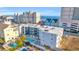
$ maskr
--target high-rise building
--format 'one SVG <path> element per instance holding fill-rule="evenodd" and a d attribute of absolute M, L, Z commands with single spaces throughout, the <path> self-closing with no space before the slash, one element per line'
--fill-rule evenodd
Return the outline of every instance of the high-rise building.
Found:
<path fill-rule="evenodd" d="M 27 12 L 23 12 L 25 13 L 18 15 L 20 14 L 14 14 L 14 17 L 15 23 L 34 23 L 32 24 L 37 23 L 40 21 L 40 14 L 35 12 L 29 12 L 31 11 Z"/>
<path fill-rule="evenodd" d="M 17 14 L 14 14 L 14 22 L 16 23 L 20 23 L 19 18 L 18 12 Z"/>
<path fill-rule="evenodd" d="M 72 32 L 78 32 L 79 30 L 79 8 L 77 7 L 62 7 L 61 10 L 61 17 L 59 21 L 59 26 L 63 27 L 64 29 Z"/>
<path fill-rule="evenodd" d="M 40 15 L 40 14 L 35 12 L 34 11 L 32 15 L 33 19 L 33 21 L 32 19 L 33 23 L 39 23 L 40 20 L 41 22 Z"/>

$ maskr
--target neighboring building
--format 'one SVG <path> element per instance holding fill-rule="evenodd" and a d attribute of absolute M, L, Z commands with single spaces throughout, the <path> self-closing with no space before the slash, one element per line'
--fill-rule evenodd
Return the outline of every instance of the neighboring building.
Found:
<path fill-rule="evenodd" d="M 53 49 L 54 48 L 59 47 L 60 41 L 62 37 L 63 33 L 63 28 L 56 27 L 48 26 L 43 26 L 45 27 L 41 27 L 39 32 L 39 36 L 41 44 L 45 46 L 48 46 Z"/>
<path fill-rule="evenodd" d="M 59 20 L 59 26 L 63 27 L 64 29 L 64 30 L 73 32 L 77 32 L 78 34 L 79 28 L 79 8 L 77 7 L 62 7 L 61 10 L 61 18 Z"/>
<path fill-rule="evenodd" d="M 7 17 L 11 18 L 12 23 L 14 20 L 13 16 L 11 15 L 0 15 L 0 23 L 1 23 L 5 22 L 3 21 L 6 20 Z"/>
<path fill-rule="evenodd" d="M 6 17 L 7 16 L 1 15 L 0 16 L 0 23 L 4 22 L 4 20 Z"/>
<path fill-rule="evenodd" d="M 4 37 L 6 42 L 10 40 L 17 39 L 19 35 L 18 28 L 17 26 L 13 25 L 9 25 L 8 27 L 4 29 Z"/>
<path fill-rule="evenodd" d="M 4 29 L 8 27 L 8 25 L 6 24 L 0 23 L 0 38 L 4 38 Z"/>
<path fill-rule="evenodd" d="M 42 19 L 41 23 L 42 21 L 43 23 L 43 25 L 50 26 L 56 26 L 57 28 L 58 24 L 58 19 L 53 18 L 55 19 L 51 18 L 45 18 L 47 19 Z"/>
<path fill-rule="evenodd" d="M 4 23 L 9 25 L 12 24 L 13 17 L 7 17 L 4 19 Z"/>
<path fill-rule="evenodd" d="M 39 27 L 38 29 L 36 24 L 21 24 L 20 27 L 19 32 L 20 30 L 20 34 L 22 34 L 23 36 L 23 34 L 31 36 L 31 35 L 35 37 L 38 37 L 39 39 Z"/>
<path fill-rule="evenodd" d="M 18 24 L 25 23 L 33 23 L 31 24 L 38 23 L 40 20 L 40 14 L 36 12 L 32 12 L 28 11 L 30 12 L 25 12 L 22 14 L 17 14 L 19 13 L 15 14 L 14 15 L 14 19 L 15 23 L 20 23 Z"/>
<path fill-rule="evenodd" d="M 55 26 L 55 21 L 53 19 L 49 18 L 48 17 L 45 21 L 45 25 L 50 26 Z"/>
<path fill-rule="evenodd" d="M 16 14 L 14 14 L 14 22 L 16 23 L 20 23 L 19 17 L 18 13 Z"/>
<path fill-rule="evenodd" d="M 11 22 L 10 17 L 7 17 L 5 21 L 4 19 L 4 23 L 0 23 L 0 37 L 3 37 L 4 38 L 6 42 L 10 40 L 17 39 L 18 35 L 19 37 L 18 26 L 14 24 L 11 24 Z M 12 19 L 12 18 L 11 17 L 11 19 Z"/>
<path fill-rule="evenodd" d="M 35 24 L 21 24 L 20 27 L 20 34 L 24 34 L 28 35 L 29 34 L 33 36 L 37 35 L 35 36 L 38 37 L 40 42 L 40 44 L 44 46 L 45 45 L 51 47 L 49 48 L 54 48 L 58 47 L 59 44 L 62 36 L 63 34 L 63 28 L 56 27 L 48 26 L 43 26 Z M 35 30 L 35 31 L 34 32 L 34 30 Z"/>

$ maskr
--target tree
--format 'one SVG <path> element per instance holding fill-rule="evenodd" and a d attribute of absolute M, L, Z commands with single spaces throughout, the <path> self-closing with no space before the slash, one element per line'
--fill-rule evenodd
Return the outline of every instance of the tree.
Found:
<path fill-rule="evenodd" d="M 0 38 L 0 43 L 4 43 L 5 42 L 4 38 Z"/>
<path fill-rule="evenodd" d="M 23 45 L 23 43 L 21 39 L 17 39 L 16 41 L 17 45 L 17 47 L 22 47 Z"/>
<path fill-rule="evenodd" d="M 26 36 L 24 35 L 19 38 L 23 41 L 26 39 Z"/>
<path fill-rule="evenodd" d="M 16 42 L 18 46 L 18 47 L 22 47 L 24 44 L 24 40 L 25 42 L 26 36 L 24 35 L 22 36 L 18 39 L 17 38 Z"/>

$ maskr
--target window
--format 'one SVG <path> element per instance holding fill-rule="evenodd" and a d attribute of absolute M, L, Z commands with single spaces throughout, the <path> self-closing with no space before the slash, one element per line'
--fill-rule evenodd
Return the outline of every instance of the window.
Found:
<path fill-rule="evenodd" d="M 50 39 L 53 40 L 53 38 Z"/>
<path fill-rule="evenodd" d="M 74 8 L 73 18 L 71 19 L 75 20 L 79 20 L 79 8 Z"/>
<path fill-rule="evenodd" d="M 73 32 L 79 31 L 78 30 L 78 24 L 76 23 L 72 23 L 71 26 L 70 30 Z"/>
<path fill-rule="evenodd" d="M 9 34 L 6 35 L 9 36 Z"/>
<path fill-rule="evenodd" d="M 62 26 L 62 27 L 67 28 L 67 23 L 63 23 Z"/>
<path fill-rule="evenodd" d="M 24 27 L 21 28 L 22 34 L 24 34 Z"/>
<path fill-rule="evenodd" d="M 27 27 L 25 27 L 25 33 L 26 35 L 29 34 L 29 28 Z"/>
<path fill-rule="evenodd" d="M 12 39 L 14 39 L 13 36 Z"/>
<path fill-rule="evenodd" d="M 71 28 L 76 29 L 77 29 L 77 25 L 79 24 L 75 23 L 72 23 L 71 26 Z"/>

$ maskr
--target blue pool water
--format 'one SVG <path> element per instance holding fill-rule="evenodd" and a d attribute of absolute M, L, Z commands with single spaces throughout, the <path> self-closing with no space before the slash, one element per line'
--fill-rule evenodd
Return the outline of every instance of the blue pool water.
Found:
<path fill-rule="evenodd" d="M 36 40 L 33 38 L 27 37 L 27 39 L 25 39 L 32 43 L 37 44 L 37 40 Z"/>
<path fill-rule="evenodd" d="M 33 38 L 27 37 L 27 39 L 29 42 L 36 43 L 36 42 Z"/>
<path fill-rule="evenodd" d="M 12 47 L 15 48 L 17 47 L 17 44 L 15 43 L 13 43 L 9 45 Z"/>
<path fill-rule="evenodd" d="M 37 40 L 33 38 L 28 37 L 27 36 L 26 41 L 29 41 L 31 43 L 38 44 L 38 41 Z M 14 48 L 18 47 L 17 46 L 17 44 L 16 43 L 12 43 L 8 45 Z M 23 50 L 25 50 L 24 48 Z"/>

